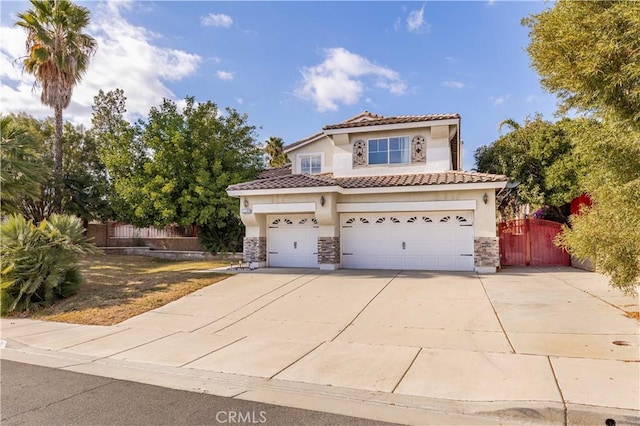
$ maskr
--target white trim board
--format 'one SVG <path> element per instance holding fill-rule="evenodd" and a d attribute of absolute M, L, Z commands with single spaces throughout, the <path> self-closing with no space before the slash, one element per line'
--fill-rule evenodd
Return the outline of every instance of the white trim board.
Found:
<path fill-rule="evenodd" d="M 286 188 L 275 189 L 233 190 L 227 191 L 228 195 L 235 197 L 259 195 L 298 194 L 321 193 L 329 193 L 333 192 L 346 195 L 357 194 L 380 194 L 384 193 L 415 192 L 429 192 L 492 189 L 500 189 L 506 186 L 508 182 L 478 182 L 476 183 L 444 184 L 402 186 L 363 188 L 344 188 L 337 186 L 324 186 L 308 187 Z"/>
<path fill-rule="evenodd" d="M 361 203 L 337 203 L 337 212 L 341 213 L 358 212 L 388 212 L 393 211 L 402 212 L 425 211 L 437 211 L 476 210 L 476 200 L 452 200 L 448 201 L 434 201 L 412 202 L 383 202 Z"/>
<path fill-rule="evenodd" d="M 262 204 L 254 204 L 252 207 L 252 212 L 255 213 L 314 213 L 316 210 L 316 203 L 313 202 L 309 203 L 284 203 Z"/>

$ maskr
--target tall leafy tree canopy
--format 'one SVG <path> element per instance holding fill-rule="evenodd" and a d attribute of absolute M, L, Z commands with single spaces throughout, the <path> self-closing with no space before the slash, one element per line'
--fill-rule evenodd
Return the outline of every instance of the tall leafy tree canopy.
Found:
<path fill-rule="evenodd" d="M 527 48 L 533 67 L 540 75 L 542 85 L 551 92 L 556 93 L 561 101 L 561 113 L 571 108 L 603 114 L 610 113 L 621 119 L 640 123 L 640 2 L 633 0 L 599 1 L 580 1 L 560 0 L 552 8 L 522 20 L 530 29 L 530 43 Z"/>
<path fill-rule="evenodd" d="M 573 152 L 572 136 L 586 129 L 599 127 L 595 120 L 581 119 L 572 120 L 564 119 L 555 123 L 543 120 L 542 116 L 536 115 L 534 119 L 525 121 L 522 125 L 511 119 L 502 122 L 500 128 L 508 127 L 512 129 L 490 145 L 479 147 L 474 154 L 478 172 L 504 174 L 519 183 L 516 192 L 518 198 L 505 206 L 513 208 L 513 204 L 529 204 L 535 207 L 549 206 L 555 208 L 557 216 L 566 220 L 560 207 L 582 193 L 583 189 L 579 180 L 582 165 Z M 510 211 L 502 211 L 503 215 L 509 216 Z"/>
<path fill-rule="evenodd" d="M 59 209 L 65 213 L 77 216 L 85 222 L 95 219 L 109 220 L 113 215 L 108 198 L 111 191 L 104 164 L 99 158 L 94 138 L 81 126 L 75 126 L 68 122 L 63 126 L 63 142 L 66 147 L 67 155 L 65 155 L 61 174 L 60 205 Z M 56 209 L 54 202 L 54 186 L 55 182 L 52 178 L 54 165 L 53 151 L 55 127 L 52 119 L 40 120 L 25 114 L 7 117 L 21 129 L 22 135 L 20 139 L 29 141 L 29 149 L 38 153 L 36 165 L 41 176 L 34 190 L 14 192 L 18 197 L 16 211 L 37 222 L 47 219 Z M 3 204 L 6 196 L 5 189 L 10 189 L 3 186 Z"/>
<path fill-rule="evenodd" d="M 633 293 L 640 282 L 640 165 L 640 3 L 629 0 L 594 2 L 583 2 L 560 0 L 552 8 L 522 21 L 530 28 L 530 43 L 528 50 L 534 67 L 541 77 L 542 86 L 559 96 L 562 112 L 572 108 L 595 115 L 600 118 L 601 127 L 578 133 L 573 139 L 576 154 L 586 167 L 579 179 L 593 201 L 593 206 L 581 215 L 572 218 L 572 228 L 565 231 L 559 242 L 578 258 L 592 260 L 597 269 L 609 275 L 612 285 Z"/>
<path fill-rule="evenodd" d="M 54 109 L 55 119 L 54 172 L 57 181 L 55 201 L 59 210 L 61 201 L 60 185 L 63 162 L 63 147 L 62 142 L 63 126 L 62 111 L 69 106 L 74 86 L 79 82 L 87 70 L 90 58 L 96 51 L 96 41 L 84 32 L 90 21 L 90 13 L 88 9 L 74 4 L 68 0 L 30 0 L 32 8 L 18 15 L 16 25 L 25 29 L 27 34 L 26 43 L 27 54 L 24 59 L 24 69 L 35 77 L 36 81 L 42 88 L 41 97 L 42 103 Z"/>
<path fill-rule="evenodd" d="M 148 119 L 131 125 L 122 119 L 125 105 L 122 91 L 99 94 L 94 104 L 94 124 L 101 151 L 116 192 L 121 201 L 120 218 L 139 226 L 163 226 L 173 223 L 181 225 L 198 225 L 203 242 L 212 250 L 239 249 L 242 234 L 238 202 L 226 194 L 226 186 L 255 178 L 257 171 L 263 168 L 262 151 L 256 142 L 255 128 L 247 123 L 247 116 L 228 108 L 223 112 L 212 102 L 196 103 L 193 97 L 186 98 L 184 107 L 181 111 L 174 101 L 165 99 L 161 105 L 151 109 Z"/>

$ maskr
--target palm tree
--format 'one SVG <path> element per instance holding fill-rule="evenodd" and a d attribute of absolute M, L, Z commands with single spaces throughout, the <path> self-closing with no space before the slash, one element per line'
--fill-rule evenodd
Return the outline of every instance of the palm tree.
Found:
<path fill-rule="evenodd" d="M 39 196 L 40 191 L 40 185 L 46 177 L 46 171 L 37 152 L 37 146 L 24 127 L 19 124 L 13 116 L 1 116 L 0 121 L 0 159 L 2 166 L 0 170 L 0 184 L 2 188 L 2 202 L 0 206 L 2 213 L 14 213 L 19 211 L 21 203 L 27 198 Z"/>
<path fill-rule="evenodd" d="M 16 25 L 24 28 L 27 33 L 26 46 L 27 54 L 24 59 L 24 69 L 35 77 L 37 83 L 42 87 L 41 102 L 54 109 L 56 128 L 54 150 L 54 172 L 56 181 L 55 200 L 58 210 L 60 207 L 60 190 L 63 155 L 62 142 L 62 132 L 63 128 L 62 111 L 69 105 L 74 87 L 81 79 L 87 70 L 90 57 L 96 52 L 96 41 L 82 31 L 88 26 L 90 14 L 88 9 L 74 4 L 68 0 L 29 0 L 34 8 L 18 15 Z"/>
<path fill-rule="evenodd" d="M 269 167 L 278 167 L 283 166 L 289 163 L 289 160 L 287 156 L 284 152 L 284 143 L 282 139 L 278 137 L 270 137 L 266 144 L 265 152 L 269 158 Z"/>
<path fill-rule="evenodd" d="M 500 132 L 504 126 L 508 126 L 509 127 L 513 130 L 517 130 L 521 128 L 521 126 L 518 122 L 511 118 L 508 118 L 500 122 L 498 128 Z"/>

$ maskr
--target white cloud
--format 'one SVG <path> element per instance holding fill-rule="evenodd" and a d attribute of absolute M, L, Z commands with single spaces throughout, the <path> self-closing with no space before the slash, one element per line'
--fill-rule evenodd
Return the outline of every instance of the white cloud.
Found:
<path fill-rule="evenodd" d="M 75 87 L 71 104 L 64 112 L 64 118 L 78 124 L 90 125 L 92 99 L 100 89 L 107 91 L 119 88 L 123 89 L 127 98 L 127 118 L 131 120 L 146 115 L 151 107 L 159 104 L 164 97 L 174 99 L 174 95 L 164 82 L 180 80 L 193 74 L 202 60 L 200 56 L 180 50 L 160 47 L 152 44 L 157 35 L 144 28 L 130 24 L 120 14 L 120 10 L 131 7 L 132 2 L 115 1 L 99 4 L 93 12 L 93 19 L 88 31 L 97 41 L 98 49 L 90 63 L 88 71 L 79 85 Z M 40 87 L 32 90 L 34 78 L 22 71 L 16 59 L 24 54 L 24 30 L 11 27 L 0 27 L 0 33 L 3 42 L 0 48 L 0 75 L 2 82 L 0 86 L 0 112 L 6 113 L 23 111 L 37 117 L 52 115 L 52 110 L 40 104 Z"/>
<path fill-rule="evenodd" d="M 206 16 L 201 17 L 201 21 L 200 21 L 203 26 L 211 26 L 225 28 L 229 28 L 233 24 L 233 20 L 230 16 L 223 14 L 215 14 L 211 13 Z"/>
<path fill-rule="evenodd" d="M 411 11 L 406 21 L 407 25 L 407 29 L 411 32 L 418 32 L 427 31 L 430 29 L 430 25 L 424 21 L 424 6 L 420 9 Z"/>
<path fill-rule="evenodd" d="M 451 81 L 443 81 L 441 84 L 441 86 L 455 89 L 462 89 L 465 87 L 464 83 L 457 81 L 449 80 Z"/>
<path fill-rule="evenodd" d="M 244 99 L 242 98 L 237 98 L 235 99 L 238 104 L 242 105 L 244 103 Z"/>
<path fill-rule="evenodd" d="M 324 50 L 325 60 L 318 65 L 311 67 L 306 67 L 301 70 L 303 79 L 301 87 L 296 91 L 297 95 L 304 99 L 312 101 L 319 111 L 338 110 L 338 104 L 351 105 L 357 103 L 364 92 L 373 82 L 373 86 L 387 91 L 393 94 L 400 95 L 406 93 L 407 87 L 397 72 L 389 68 L 378 65 L 359 55 L 342 48 L 333 48 Z"/>
<path fill-rule="evenodd" d="M 493 96 L 490 98 L 493 103 L 494 106 L 500 106 L 504 104 L 508 101 L 511 96 L 510 94 L 506 94 L 508 95 L 498 96 Z"/>
<path fill-rule="evenodd" d="M 234 73 L 229 71 L 226 71 L 220 70 L 216 72 L 217 77 L 221 80 L 228 81 L 230 81 L 234 79 Z"/>

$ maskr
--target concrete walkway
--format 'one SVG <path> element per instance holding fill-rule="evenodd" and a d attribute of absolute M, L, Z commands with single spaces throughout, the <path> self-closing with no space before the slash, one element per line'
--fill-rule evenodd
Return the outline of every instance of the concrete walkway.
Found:
<path fill-rule="evenodd" d="M 534 269 L 509 268 L 495 275 L 452 273 L 376 271 L 334 271 L 267 269 L 237 275 L 160 308 L 111 327 L 87 326 L 25 320 L 2 320 L 2 338 L 9 343 L 0 355 L 6 359 L 128 380 L 256 401 L 408 424 L 490 424 L 510 422 L 602 424 L 610 417 L 620 424 L 640 422 L 640 341 L 638 321 L 625 316 L 626 312 L 639 311 L 638 300 L 609 288 L 603 276 L 570 268 Z"/>

